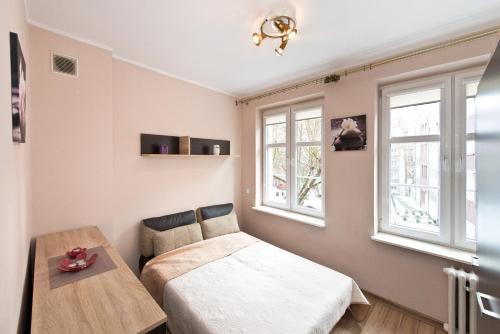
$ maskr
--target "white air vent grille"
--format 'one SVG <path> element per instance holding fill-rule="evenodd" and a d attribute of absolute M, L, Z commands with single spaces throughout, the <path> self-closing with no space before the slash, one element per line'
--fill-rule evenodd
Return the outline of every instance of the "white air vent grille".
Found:
<path fill-rule="evenodd" d="M 60 55 L 52 52 L 52 72 L 69 76 L 74 77 L 78 77 L 78 62 L 76 58 Z"/>

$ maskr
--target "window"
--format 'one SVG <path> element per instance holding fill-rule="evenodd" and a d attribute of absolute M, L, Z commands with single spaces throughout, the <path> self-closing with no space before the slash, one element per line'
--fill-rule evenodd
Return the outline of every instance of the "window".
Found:
<path fill-rule="evenodd" d="M 447 75 L 383 87 L 381 93 L 379 181 L 379 215 L 380 227 L 382 231 L 465 249 L 474 249 L 476 234 L 476 220 L 474 116 L 474 102 L 481 71 L 474 71 L 454 73 Z"/>
<path fill-rule="evenodd" d="M 322 101 L 313 101 L 267 110 L 263 114 L 263 205 L 293 211 L 312 216 L 322 217 L 324 213 L 324 186 L 323 177 L 324 173 L 323 156 L 323 106 Z"/>

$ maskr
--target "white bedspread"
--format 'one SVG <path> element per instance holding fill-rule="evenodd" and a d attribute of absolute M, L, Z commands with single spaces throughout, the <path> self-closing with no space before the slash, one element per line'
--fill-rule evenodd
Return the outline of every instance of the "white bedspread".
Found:
<path fill-rule="evenodd" d="M 349 277 L 264 242 L 257 242 L 230 255 L 204 265 L 169 281 L 164 288 L 164 307 L 168 317 L 168 325 L 173 334 L 217 334 L 228 333 L 285 334 L 329 333 L 351 303 L 369 304 L 355 282 Z"/>

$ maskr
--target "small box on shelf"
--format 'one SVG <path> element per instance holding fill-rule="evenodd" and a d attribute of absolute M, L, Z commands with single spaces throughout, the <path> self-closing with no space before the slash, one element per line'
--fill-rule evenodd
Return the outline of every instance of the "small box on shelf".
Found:
<path fill-rule="evenodd" d="M 190 137 L 188 136 L 183 136 L 179 138 L 179 154 L 184 155 L 189 155 L 191 154 Z"/>

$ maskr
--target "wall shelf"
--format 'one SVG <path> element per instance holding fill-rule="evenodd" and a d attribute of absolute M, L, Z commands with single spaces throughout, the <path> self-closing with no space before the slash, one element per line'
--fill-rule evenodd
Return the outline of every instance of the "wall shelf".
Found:
<path fill-rule="evenodd" d="M 195 138 L 188 136 L 174 136 L 147 134 L 140 134 L 140 150 L 141 156 L 154 157 L 213 157 L 217 158 L 238 157 L 240 156 L 230 154 L 230 140 L 224 140 L 200 138 Z M 220 149 L 220 155 L 213 155 L 213 149 L 214 145 L 219 145 Z M 168 147 L 168 154 L 162 154 L 160 148 L 165 145 Z"/>
<path fill-rule="evenodd" d="M 206 155 L 200 154 L 150 154 L 142 154 L 140 155 L 144 157 L 165 158 L 198 158 L 196 157 L 205 158 L 223 158 L 221 159 L 228 158 L 240 158 L 240 155 L 212 155 L 204 154 Z"/>

